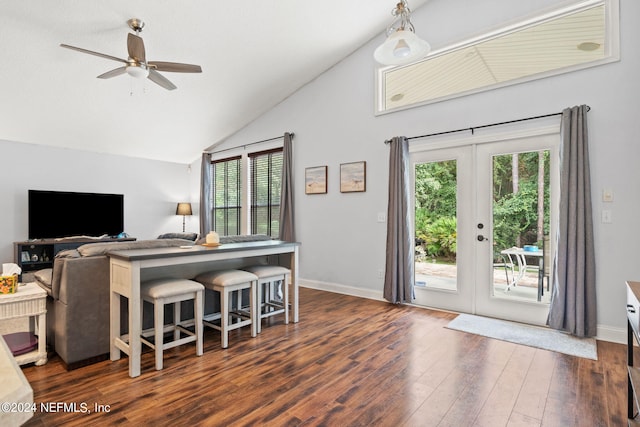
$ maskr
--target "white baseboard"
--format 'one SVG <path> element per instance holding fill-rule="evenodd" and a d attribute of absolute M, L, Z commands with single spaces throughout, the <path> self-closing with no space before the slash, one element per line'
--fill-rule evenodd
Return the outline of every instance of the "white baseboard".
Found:
<path fill-rule="evenodd" d="M 369 290 L 340 284 L 304 279 L 300 279 L 300 286 L 303 287 L 320 290 L 337 293 L 381 301 L 385 301 L 381 291 Z"/>
<path fill-rule="evenodd" d="M 347 295 L 381 301 L 386 301 L 383 296 L 381 291 L 365 289 L 339 284 L 306 279 L 300 279 L 300 286 L 313 289 L 325 291 Z M 620 328 L 604 325 L 598 325 L 597 330 L 597 335 L 596 339 L 599 340 L 623 344 L 627 344 L 627 332 L 626 328 Z M 415 305 L 415 307 L 424 308 L 429 308 Z"/>
<path fill-rule="evenodd" d="M 597 325 L 597 334 L 596 339 L 599 340 L 617 343 L 623 344 L 627 344 L 627 328 L 620 328 L 604 325 Z"/>

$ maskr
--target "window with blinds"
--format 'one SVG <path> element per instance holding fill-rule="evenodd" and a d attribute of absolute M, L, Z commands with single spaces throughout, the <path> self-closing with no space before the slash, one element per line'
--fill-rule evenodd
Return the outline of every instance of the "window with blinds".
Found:
<path fill-rule="evenodd" d="M 283 155 L 282 148 L 249 154 L 250 162 L 250 193 L 251 197 L 250 216 L 250 225 L 252 234 L 265 234 L 275 238 L 279 238 L 279 223 L 282 169 L 283 159 Z"/>
<path fill-rule="evenodd" d="M 212 229 L 220 235 L 241 235 L 241 194 L 242 190 L 241 185 L 241 156 L 236 157 L 213 161 L 212 163 L 213 171 L 212 194 L 211 198 L 213 202 Z"/>

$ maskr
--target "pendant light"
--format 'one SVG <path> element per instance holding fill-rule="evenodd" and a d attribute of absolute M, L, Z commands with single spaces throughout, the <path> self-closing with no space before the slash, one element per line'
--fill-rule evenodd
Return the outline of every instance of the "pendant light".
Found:
<path fill-rule="evenodd" d="M 415 34 L 415 29 L 410 20 L 410 16 L 411 12 L 406 1 L 402 0 L 391 13 L 395 18 L 391 25 L 386 29 L 387 40 L 375 50 L 374 55 L 375 60 L 380 63 L 386 65 L 400 65 L 412 62 L 422 58 L 427 55 L 430 50 L 430 45 Z"/>

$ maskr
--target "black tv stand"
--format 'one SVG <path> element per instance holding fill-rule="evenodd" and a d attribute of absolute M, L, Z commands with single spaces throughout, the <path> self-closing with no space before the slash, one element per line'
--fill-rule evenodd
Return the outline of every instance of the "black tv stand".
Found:
<path fill-rule="evenodd" d="M 21 282 L 31 281 L 31 273 L 43 269 L 52 267 L 54 258 L 58 252 L 69 249 L 74 249 L 85 244 L 122 241 L 135 241 L 135 238 L 104 238 L 75 237 L 50 239 L 34 239 L 26 241 L 14 242 L 14 262 L 22 268 L 22 275 Z"/>

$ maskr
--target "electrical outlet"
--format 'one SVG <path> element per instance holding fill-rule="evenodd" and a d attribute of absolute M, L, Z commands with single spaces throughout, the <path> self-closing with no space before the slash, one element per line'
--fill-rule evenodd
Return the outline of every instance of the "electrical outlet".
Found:
<path fill-rule="evenodd" d="M 378 271 L 378 278 L 380 279 L 384 279 L 384 275 L 385 271 L 381 269 L 379 270 Z"/>
<path fill-rule="evenodd" d="M 377 221 L 381 223 L 382 223 L 386 222 L 386 214 L 383 212 L 379 212 L 377 215 Z"/>
<path fill-rule="evenodd" d="M 611 210 L 602 210 L 601 219 L 602 223 L 612 223 L 612 214 Z"/>

